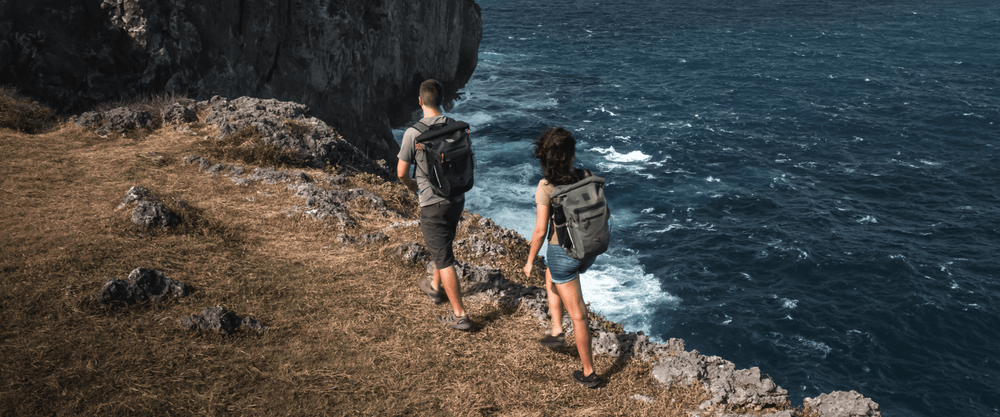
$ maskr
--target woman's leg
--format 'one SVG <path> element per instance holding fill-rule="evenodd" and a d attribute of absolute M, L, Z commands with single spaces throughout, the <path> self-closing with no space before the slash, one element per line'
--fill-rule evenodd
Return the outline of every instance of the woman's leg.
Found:
<path fill-rule="evenodd" d="M 587 308 L 583 299 L 580 283 L 579 274 L 577 274 L 576 278 L 569 282 L 560 284 L 555 284 L 555 289 L 558 293 L 563 305 L 569 313 L 573 321 L 574 337 L 582 363 L 584 376 L 590 376 L 593 372 L 591 338 L 587 314 Z"/>
<path fill-rule="evenodd" d="M 552 325 L 551 335 L 556 336 L 563 333 L 562 319 L 563 315 L 563 305 L 559 294 L 556 290 L 555 284 L 552 281 L 551 271 L 546 267 L 546 288 L 549 307 L 549 312 L 551 317 Z"/>

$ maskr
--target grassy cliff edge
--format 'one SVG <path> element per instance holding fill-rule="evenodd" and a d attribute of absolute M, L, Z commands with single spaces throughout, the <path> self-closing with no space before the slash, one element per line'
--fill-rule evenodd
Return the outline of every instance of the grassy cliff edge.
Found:
<path fill-rule="evenodd" d="M 217 130 L 200 120 L 178 124 L 158 123 L 138 134 L 106 135 L 66 122 L 38 134 L 0 126 L 2 191 L 0 265 L 4 288 L 0 313 L 0 415 L 162 414 L 315 415 L 556 415 L 722 415 L 726 413 L 816 415 L 808 409 L 736 409 L 719 404 L 698 408 L 713 397 L 700 382 L 668 388 L 650 376 L 655 361 L 624 356 L 597 356 L 595 367 L 609 382 L 602 388 L 589 391 L 573 382 L 569 374 L 580 366 L 573 345 L 552 352 L 536 343 L 545 331 L 536 315 L 483 296 L 471 296 L 466 306 L 477 326 L 468 334 L 444 329 L 435 319 L 448 308 L 432 304 L 414 284 L 426 272 L 425 264 L 401 261 L 397 252 L 404 243 L 421 242 L 415 200 L 397 184 L 371 174 L 287 165 L 293 157 L 264 145 L 251 134 L 242 141 L 215 141 Z M 360 188 L 380 198 L 388 210 L 375 208 L 371 200 L 359 198 L 345 202 L 342 207 L 355 222 L 316 218 L 292 182 L 255 181 L 188 163 L 191 155 L 249 170 L 275 159 L 288 171 L 344 190 Z M 190 296 L 120 308 L 98 305 L 93 297 L 109 277 L 125 278 L 136 267 L 155 269 L 194 288 Z M 134 184 L 152 189 L 182 220 L 176 227 L 147 229 L 135 225 L 119 203 Z M 271 329 L 263 333 L 241 331 L 226 336 L 183 328 L 177 321 L 216 304 L 260 320 Z M 539 286 L 539 277 L 518 280 L 527 244 L 520 238 L 498 254 L 457 249 L 458 260 L 497 267 L 510 280 Z M 468 238 L 483 221 L 469 213 L 456 239 Z M 362 244 L 351 238 L 380 234 L 386 237 Z"/>

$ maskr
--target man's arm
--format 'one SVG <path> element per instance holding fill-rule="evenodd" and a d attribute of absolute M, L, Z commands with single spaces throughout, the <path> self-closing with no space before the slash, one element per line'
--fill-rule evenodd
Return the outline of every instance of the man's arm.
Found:
<path fill-rule="evenodd" d="M 410 176 L 410 171 L 411 163 L 407 162 L 400 158 L 397 165 L 397 175 L 401 182 L 410 190 L 415 193 L 419 191 L 416 183 Z"/>

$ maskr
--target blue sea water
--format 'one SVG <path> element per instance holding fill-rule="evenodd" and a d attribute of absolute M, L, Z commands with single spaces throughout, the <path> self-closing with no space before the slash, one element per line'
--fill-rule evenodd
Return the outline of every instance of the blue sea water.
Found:
<path fill-rule="evenodd" d="M 613 210 L 612 247 L 580 281 L 593 310 L 657 339 L 683 338 L 689 349 L 726 358 L 742 368 L 757 366 L 790 392 L 793 402 L 836 390 L 856 390 L 880 403 L 884 416 L 1000 416 L 1000 176 L 1000 2 L 991 2 L 831 0 L 677 2 L 480 0 L 484 29 L 478 68 L 450 115 L 471 123 L 478 157 L 477 186 L 468 194 L 467 207 L 529 237 L 534 220 L 533 192 L 541 174 L 530 154 L 530 140 L 546 126 L 566 126 L 578 139 L 577 163 L 608 179 L 607 193 Z"/>

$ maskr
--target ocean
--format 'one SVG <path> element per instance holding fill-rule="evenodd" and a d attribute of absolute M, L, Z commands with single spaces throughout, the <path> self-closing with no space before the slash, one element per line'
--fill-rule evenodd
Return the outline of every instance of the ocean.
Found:
<path fill-rule="evenodd" d="M 449 115 L 470 123 L 477 156 L 477 186 L 468 194 L 466 207 L 530 238 L 534 220 L 533 192 L 541 174 L 531 154 L 531 140 L 548 125 L 571 129 L 578 141 L 577 164 L 605 177 L 612 214 L 612 246 L 580 281 L 591 309 L 657 340 L 684 338 L 687 348 L 728 359 L 741 368 L 758 367 L 789 392 L 795 406 L 805 398 L 838 390 L 856 390 L 878 402 L 885 417 L 1000 416 L 1000 206 L 1000 1 L 721 1 L 705 2 L 479 0 L 485 28 L 476 71 Z"/>

